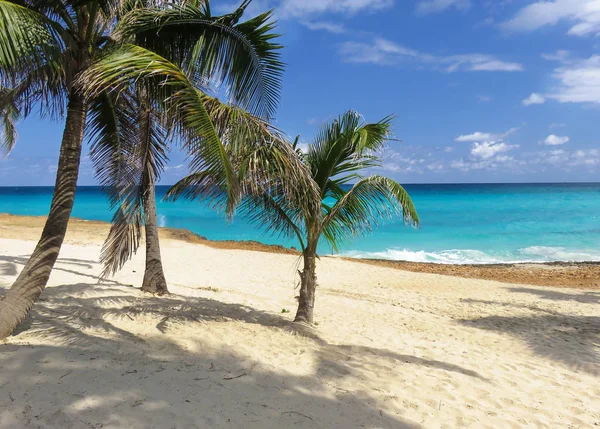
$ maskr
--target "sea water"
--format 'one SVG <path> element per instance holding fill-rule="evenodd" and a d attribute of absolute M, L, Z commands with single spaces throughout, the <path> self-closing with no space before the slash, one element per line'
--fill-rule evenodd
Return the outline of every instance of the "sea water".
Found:
<path fill-rule="evenodd" d="M 343 244 L 338 253 L 345 256 L 453 264 L 567 261 L 600 261 L 600 184 L 483 184 L 405 185 L 419 213 L 421 224 L 419 228 L 406 227 L 401 220 L 383 222 L 373 233 Z M 186 229 L 212 240 L 256 240 L 264 243 L 298 247 L 293 239 L 270 235 L 250 224 L 239 216 L 227 223 L 223 214 L 210 210 L 206 204 L 186 201 L 168 202 L 159 201 L 157 205 L 159 226 Z M 52 193 L 52 187 L 0 187 L 0 212 L 22 215 L 47 215 Z M 72 216 L 84 219 L 110 221 L 112 214 L 105 196 L 99 187 L 79 187 Z M 157 199 L 162 199 L 168 187 L 157 187 Z M 331 254 L 331 249 L 323 242 L 319 251 L 324 254 Z"/>

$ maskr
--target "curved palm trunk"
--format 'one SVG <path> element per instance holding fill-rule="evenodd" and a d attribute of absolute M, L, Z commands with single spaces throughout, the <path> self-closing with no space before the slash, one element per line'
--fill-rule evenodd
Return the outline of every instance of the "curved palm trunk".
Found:
<path fill-rule="evenodd" d="M 83 135 L 86 116 L 86 107 L 83 97 L 72 91 L 70 95 L 66 120 L 61 146 L 55 186 L 49 214 L 40 239 L 33 253 L 13 285 L 4 298 L 0 303 L 0 339 L 7 337 L 26 316 L 44 289 L 57 258 L 65 236 L 74 201 L 80 162 Z"/>
<path fill-rule="evenodd" d="M 300 271 L 301 283 L 298 307 L 294 322 L 303 322 L 311 324 L 313 323 L 313 313 L 315 298 L 315 293 L 317 285 L 316 272 L 316 249 L 309 247 L 303 252 L 304 266 L 301 273 Z"/>
<path fill-rule="evenodd" d="M 147 180 L 144 201 L 145 227 L 146 249 L 146 260 L 145 271 L 141 291 L 161 295 L 168 293 L 167 283 L 165 278 L 161 259 L 156 210 L 155 186 L 152 180 Z"/>

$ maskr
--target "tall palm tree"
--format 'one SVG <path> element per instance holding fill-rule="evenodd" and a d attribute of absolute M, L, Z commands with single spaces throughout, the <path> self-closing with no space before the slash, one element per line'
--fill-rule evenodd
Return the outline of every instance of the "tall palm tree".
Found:
<path fill-rule="evenodd" d="M 65 123 L 51 207 L 42 235 L 31 257 L 10 289 L 0 302 L 0 339 L 8 336 L 26 315 L 44 289 L 61 247 L 74 201 L 85 126 L 107 134 L 103 141 L 117 141 L 128 135 L 123 129 L 123 118 L 115 102 L 122 102 L 109 89 L 111 80 L 115 80 L 117 86 L 140 78 L 155 83 L 147 86 L 156 89 L 156 100 L 161 93 L 166 98 L 161 100 L 167 111 L 175 113 L 173 121 L 202 137 L 202 144 L 195 147 L 196 155 L 207 169 L 216 173 L 221 172 L 227 177 L 234 177 L 231 166 L 222 149 L 222 145 L 202 101 L 201 93 L 183 70 L 157 53 L 112 35 L 117 18 L 131 20 L 131 34 L 143 34 L 158 41 L 160 27 L 148 16 L 159 13 L 159 8 L 135 8 L 122 18 L 120 0 L 35 0 L 14 1 L 0 0 L 0 87 L 9 88 L 8 94 L 0 98 L 0 111 L 4 112 L 9 102 L 20 107 L 20 116 L 27 116 L 35 105 L 39 105 L 41 113 L 64 119 Z M 194 46 L 194 56 L 187 57 L 186 70 L 193 78 L 222 80 L 228 85 L 233 99 L 245 107 L 270 111 L 276 107 L 276 90 L 281 66 L 276 58 L 267 65 L 261 63 L 237 32 L 218 22 L 193 18 L 194 14 L 205 9 L 192 2 L 185 6 L 187 22 L 181 26 L 180 45 L 165 48 L 164 52 L 180 53 L 179 47 Z M 96 77 L 89 70 L 103 67 L 104 89 L 100 91 L 85 91 Z M 264 88 L 259 78 L 261 74 L 270 76 L 274 85 Z M 256 33 L 269 32 L 269 25 L 255 28 Z M 232 195 L 238 186 L 231 181 L 227 186 Z M 174 5 L 172 15 L 182 14 Z M 145 17 L 146 21 L 134 19 L 138 14 Z M 222 19 L 227 23 L 232 17 L 226 16 Z M 165 38 L 165 44 L 174 42 Z M 196 68 L 195 63 L 205 64 Z"/>
<path fill-rule="evenodd" d="M 123 197 L 113 219 L 113 224 L 101 256 L 104 267 L 103 275 L 115 274 L 138 248 L 142 221 L 145 225 L 146 265 L 141 291 L 162 295 L 168 292 L 167 284 L 161 262 L 156 210 L 155 184 L 163 170 L 168 144 L 166 130 L 172 128 L 167 114 L 160 112 L 160 103 L 152 102 L 153 89 L 137 82 L 131 89 L 136 95 L 133 99 L 139 112 L 137 126 L 138 142 L 134 146 L 103 144 L 95 145 L 91 155 L 102 183 L 112 196 Z M 214 33 L 235 34 L 238 45 L 244 44 L 247 53 L 242 52 L 237 55 L 237 62 L 243 61 L 238 76 L 247 79 L 250 71 L 256 75 L 252 80 L 258 89 L 252 95 L 253 99 L 267 90 L 271 95 L 263 102 L 237 100 L 239 104 L 251 107 L 267 119 L 273 112 L 272 99 L 276 99 L 279 85 L 278 77 L 282 68 L 277 51 L 281 47 L 271 41 L 275 37 L 270 31 L 274 27 L 269 21 L 271 14 L 265 13 L 244 22 L 239 22 L 249 1 L 245 1 L 235 12 L 224 16 L 212 16 L 208 1 L 199 8 L 192 4 L 172 5 L 168 8 L 141 9 L 124 17 L 116 31 L 121 37 L 160 52 L 186 70 L 195 85 L 201 87 L 213 81 L 217 71 L 223 67 L 222 60 L 212 56 L 198 57 L 198 38 L 203 37 L 206 43 L 213 43 Z M 221 138 L 224 128 L 241 136 L 269 140 L 276 139 L 276 134 L 258 118 L 241 110 L 223 105 L 216 99 L 204 95 L 205 105 Z M 125 156 L 136 170 L 136 177 L 129 177 L 129 183 L 124 183 L 121 171 L 114 166 L 117 159 L 119 164 Z M 194 145 L 189 143 L 196 137 L 193 132 L 179 137 L 188 143 L 186 149 L 193 150 Z M 212 24 L 212 33 L 206 31 L 206 25 L 200 26 L 196 24 L 199 20 Z M 160 28 L 160 44 L 151 34 Z M 245 119 L 237 125 L 229 122 L 240 117 Z M 228 89 L 239 84 L 232 80 Z M 239 50 L 241 46 L 230 45 Z"/>
<path fill-rule="evenodd" d="M 316 270 L 317 249 L 322 236 L 335 251 L 342 242 L 369 232 L 383 219 L 401 216 L 407 224 L 418 225 L 419 221 L 416 210 L 408 194 L 400 184 L 388 178 L 377 175 L 365 177 L 361 174 L 362 170 L 380 165 L 380 159 L 375 152 L 382 149 L 388 138 L 392 118 L 388 117 L 376 123 L 364 124 L 357 112 L 349 111 L 323 127 L 306 154 L 299 155 L 310 173 L 311 181 L 318 192 L 307 191 L 304 200 L 294 200 L 282 195 L 277 186 L 273 186 L 273 182 L 265 183 L 260 192 L 247 192 L 240 206 L 240 213 L 254 223 L 270 231 L 297 238 L 302 252 L 303 268 L 300 274 L 301 282 L 298 308 L 294 321 L 313 323 L 313 313 L 317 283 Z M 190 179 L 186 179 L 175 185 L 170 194 L 189 196 L 184 193 Z"/>

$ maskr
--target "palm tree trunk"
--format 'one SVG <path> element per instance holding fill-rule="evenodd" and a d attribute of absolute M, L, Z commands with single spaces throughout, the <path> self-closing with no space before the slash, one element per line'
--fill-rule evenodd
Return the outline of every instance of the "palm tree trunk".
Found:
<path fill-rule="evenodd" d="M 303 322 L 311 324 L 313 323 L 313 313 L 315 298 L 315 293 L 317 285 L 316 272 L 316 251 L 308 248 L 304 251 L 304 266 L 301 273 L 300 271 L 301 283 L 298 307 L 294 322 Z"/>
<path fill-rule="evenodd" d="M 15 282 L 0 303 L 0 339 L 7 338 L 26 316 L 44 289 L 57 258 L 65 236 L 74 201 L 79 170 L 86 113 L 86 107 L 83 97 L 73 91 L 70 95 L 66 120 L 60 151 L 56 180 L 49 214 L 40 239 L 33 253 Z"/>
<path fill-rule="evenodd" d="M 146 263 L 144 276 L 141 291 L 161 295 L 168 293 L 167 283 L 165 278 L 161 260 L 160 247 L 157 222 L 155 189 L 154 181 L 148 180 L 144 200 L 145 227 L 146 249 Z"/>

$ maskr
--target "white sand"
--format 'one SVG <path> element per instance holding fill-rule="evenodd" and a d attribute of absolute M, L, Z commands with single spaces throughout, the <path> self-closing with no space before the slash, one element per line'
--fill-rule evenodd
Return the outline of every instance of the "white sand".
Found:
<path fill-rule="evenodd" d="M 164 298 L 147 297 L 138 291 L 143 273 L 143 255 L 139 255 L 114 279 L 97 282 L 99 244 L 66 244 L 47 288 L 25 325 L 0 348 L 0 428 L 505 428 L 588 428 L 600 425 L 600 292 L 521 286 L 408 272 L 326 258 L 319 262 L 315 337 L 296 335 L 289 327 L 295 309 L 296 257 L 238 250 L 220 250 L 177 241 L 163 241 L 163 259 L 172 295 Z M 0 239 L 0 287 L 8 288 L 36 243 L 30 241 Z"/>

